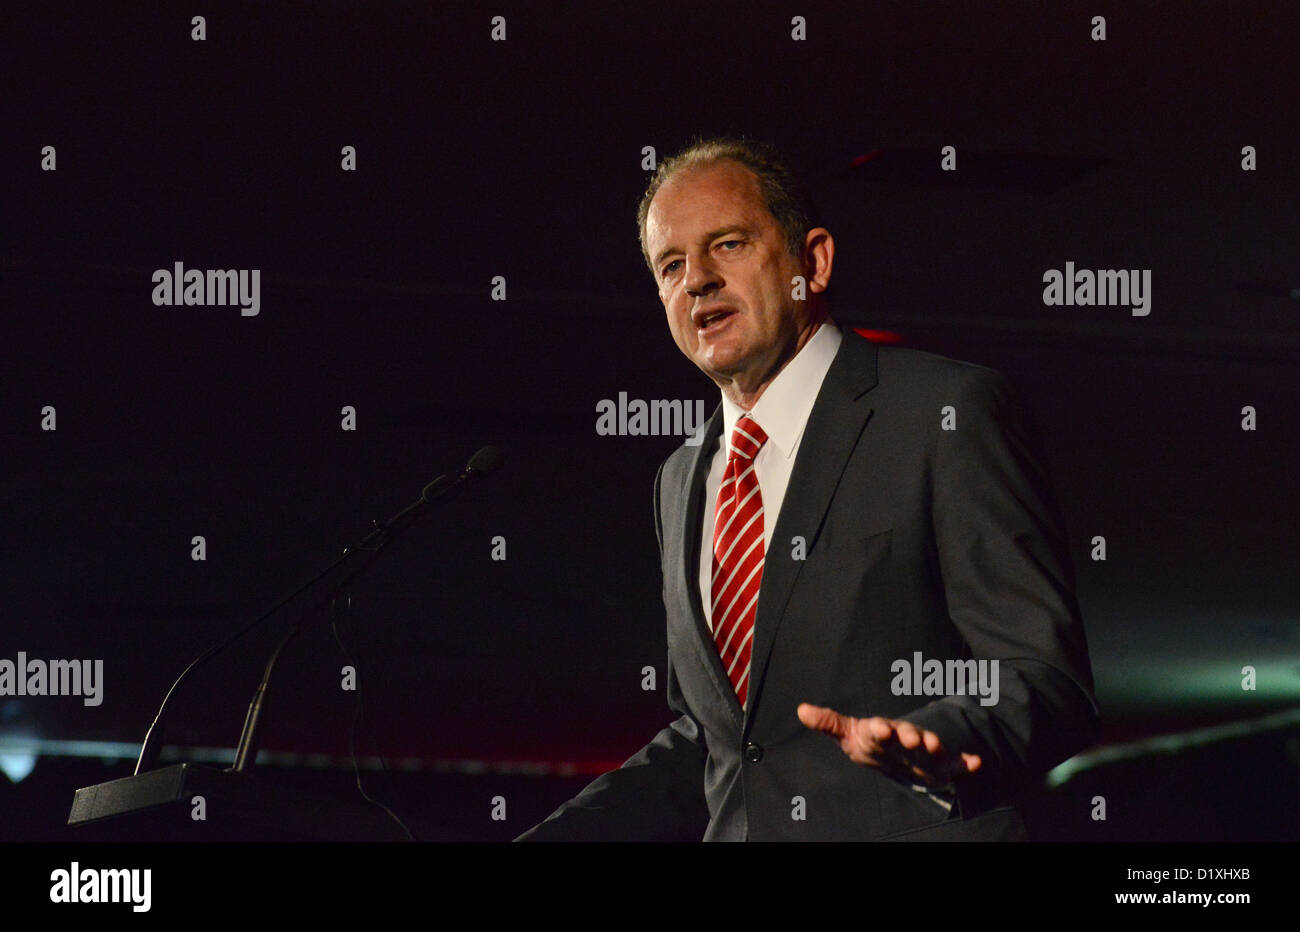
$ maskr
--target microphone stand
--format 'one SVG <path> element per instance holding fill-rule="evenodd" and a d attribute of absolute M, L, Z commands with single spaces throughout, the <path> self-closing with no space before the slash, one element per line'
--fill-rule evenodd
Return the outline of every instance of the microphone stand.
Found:
<path fill-rule="evenodd" d="M 452 494 L 467 478 L 487 476 L 501 467 L 502 454 L 493 446 L 479 450 L 459 473 L 442 475 L 424 487 L 420 498 L 381 525 L 375 522 L 372 530 L 323 570 L 254 621 L 197 657 L 172 684 L 145 738 L 133 775 L 77 790 L 67 824 L 78 827 L 132 813 L 140 826 L 152 824 L 157 831 L 189 837 L 180 827 L 192 821 L 165 816 L 161 823 L 150 823 L 144 813 L 189 802 L 199 795 L 218 800 L 233 821 L 299 839 L 348 837 L 360 841 L 392 838 L 391 816 L 411 839 L 410 831 L 384 806 L 388 816 L 328 797 L 257 783 L 250 774 L 256 756 L 268 685 L 279 658 L 303 625 L 302 617 L 292 623 L 276 645 L 246 715 L 244 727 L 232 767 L 221 771 L 185 763 L 157 769 L 168 708 L 179 687 L 197 668 L 244 636 L 330 574 L 347 564 L 348 570 L 328 591 L 326 599 L 339 592 L 371 564 L 375 555 L 410 526 L 432 503 Z M 362 552 L 371 557 L 354 566 Z"/>
<path fill-rule="evenodd" d="M 359 542 L 349 549 L 331 566 L 331 570 L 343 564 L 357 553 L 368 552 L 373 555 L 331 586 L 316 603 L 317 607 L 341 594 L 349 584 L 374 562 L 373 556 L 409 527 L 414 521 L 434 500 L 445 497 L 460 481 L 454 481 L 427 497 L 423 496 L 383 525 L 378 525 Z M 259 748 L 260 724 L 266 693 L 277 662 L 288 643 L 301 632 L 302 623 L 300 619 L 291 625 L 277 644 L 268 661 L 262 678 L 249 705 L 240 739 L 237 745 L 232 770 L 239 773 L 251 773 Z M 426 495 L 446 477 L 440 477 L 425 488 Z"/>
<path fill-rule="evenodd" d="M 134 772 L 137 776 L 155 767 L 161 752 L 167 709 L 178 688 L 195 669 L 220 653 L 340 567 L 354 560 L 360 552 L 376 554 L 410 526 L 433 502 L 448 496 L 470 476 L 485 477 L 500 468 L 502 457 L 498 448 L 489 446 L 478 451 L 460 473 L 441 475 L 424 487 L 421 497 L 381 525 L 376 522 L 368 534 L 318 574 L 248 625 L 195 659 L 173 683 L 146 735 Z M 248 711 L 235 760 L 235 768 L 241 772 L 249 770 L 256 755 L 256 742 L 267 684 L 281 651 L 299 630 L 300 621 L 291 627 L 274 651 Z M 348 574 L 329 591 L 332 595 L 367 567 L 367 563 Z"/>

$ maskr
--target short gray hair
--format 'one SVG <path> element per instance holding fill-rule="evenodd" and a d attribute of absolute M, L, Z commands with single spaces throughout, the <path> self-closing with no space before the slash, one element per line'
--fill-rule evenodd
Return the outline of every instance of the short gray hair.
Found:
<path fill-rule="evenodd" d="M 790 255 L 801 255 L 808 231 L 822 225 L 819 212 L 805 186 L 780 151 L 770 144 L 742 137 L 728 136 L 697 140 L 678 153 L 660 162 L 638 206 L 637 218 L 642 254 L 652 273 L 654 269 L 646 249 L 645 236 L 648 213 L 654 196 L 668 179 L 683 170 L 729 161 L 738 163 L 750 171 L 756 179 L 764 204 L 782 232 Z"/>

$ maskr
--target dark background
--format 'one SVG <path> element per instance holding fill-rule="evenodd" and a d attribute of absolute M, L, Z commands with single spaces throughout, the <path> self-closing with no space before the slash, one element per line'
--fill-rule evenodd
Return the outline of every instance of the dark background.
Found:
<path fill-rule="evenodd" d="M 1070 539 L 1104 722 L 1103 744 L 1036 801 L 1041 835 L 1077 838 L 1296 838 L 1300 831 L 1293 715 L 1300 688 L 1297 463 L 1298 350 L 1296 10 L 1291 4 L 909 4 L 647 4 L 603 10 L 578 4 L 46 4 L 3 9 L 3 236 L 0 251 L 0 431 L 3 436 L 0 657 L 103 658 L 106 700 L 95 709 L 74 698 L 0 698 L 0 759 L 36 767 L 21 783 L 0 782 L 0 837 L 60 839 L 74 788 L 125 774 L 166 687 L 191 658 L 262 612 L 485 442 L 502 446 L 507 465 L 417 526 L 355 587 L 344 641 L 364 658 L 361 754 L 385 756 L 391 779 L 366 762 L 367 780 L 428 837 L 510 838 L 641 745 L 670 718 L 661 691 L 641 690 L 643 666 L 664 677 L 665 644 L 650 496 L 655 470 L 679 439 L 596 435 L 600 399 L 702 399 L 711 412 L 718 392 L 675 348 L 638 248 L 633 212 L 646 182 L 642 146 L 665 157 L 696 136 L 738 131 L 777 143 L 807 176 L 837 242 L 833 310 L 840 323 L 1006 372 L 1042 428 Z M 354 696 L 338 688 L 343 656 L 318 618 L 291 648 L 275 683 L 265 733 L 268 777 L 349 795 L 348 741 Z M 227 760 L 278 625 L 272 624 L 202 669 L 174 706 L 167 759 Z M 179 261 L 189 268 L 261 268 L 261 314 L 247 319 L 234 307 L 154 307 L 151 273 Z M 1152 269 L 1152 309 L 1043 306 L 1042 272 L 1071 260 L 1080 268 Z M 1196 753 L 1132 742 L 1235 721 L 1238 730 L 1202 732 Z M 1108 823 L 1086 818 L 1093 793 L 1108 795 Z M 495 794 L 512 801 L 505 824 L 488 819 Z M 944 145 L 958 148 L 958 172 L 938 171 Z M 359 430 L 340 431 L 341 406 L 356 406 Z M 57 407 L 57 432 L 40 431 L 41 406 Z M 488 39 L 494 14 L 507 17 L 507 42 Z M 207 537 L 207 562 L 190 560 L 191 536 Z M 56 146 L 58 171 L 39 170 L 42 146 Z M 342 146 L 356 146 L 358 171 L 339 170 Z M 793 14 L 806 16 L 808 41 L 790 41 Z M 207 41 L 190 41 L 194 13 L 207 16 Z M 1090 41 L 1092 16 L 1107 16 L 1107 41 Z M 508 301 L 489 300 L 494 275 L 506 276 Z M 1258 171 L 1240 170 L 1242 146 L 1257 148 Z M 492 536 L 506 537 L 508 560 L 490 560 Z M 1243 405 L 1258 410 L 1258 430 L 1240 430 Z M 1107 538 L 1108 560 L 1089 558 L 1093 535 Z M 1240 689 L 1242 666 L 1258 670 L 1257 691 Z"/>

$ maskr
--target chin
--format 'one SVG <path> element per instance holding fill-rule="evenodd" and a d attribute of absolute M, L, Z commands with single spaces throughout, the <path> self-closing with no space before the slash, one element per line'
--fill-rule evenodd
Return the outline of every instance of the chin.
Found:
<path fill-rule="evenodd" d="M 731 359 L 720 360 L 707 358 L 702 360 L 697 360 L 697 364 L 701 370 L 712 377 L 719 378 L 730 378 L 742 369 L 737 360 Z"/>

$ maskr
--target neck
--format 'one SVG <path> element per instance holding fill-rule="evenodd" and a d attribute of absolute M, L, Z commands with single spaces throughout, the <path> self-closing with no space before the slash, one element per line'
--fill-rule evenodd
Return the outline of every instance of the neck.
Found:
<path fill-rule="evenodd" d="M 813 337 L 827 319 L 824 315 L 816 319 L 811 320 L 778 357 L 772 366 L 766 372 L 754 377 L 739 376 L 731 379 L 715 380 L 723 394 L 743 411 L 751 411 L 768 387 L 790 362 Z"/>

